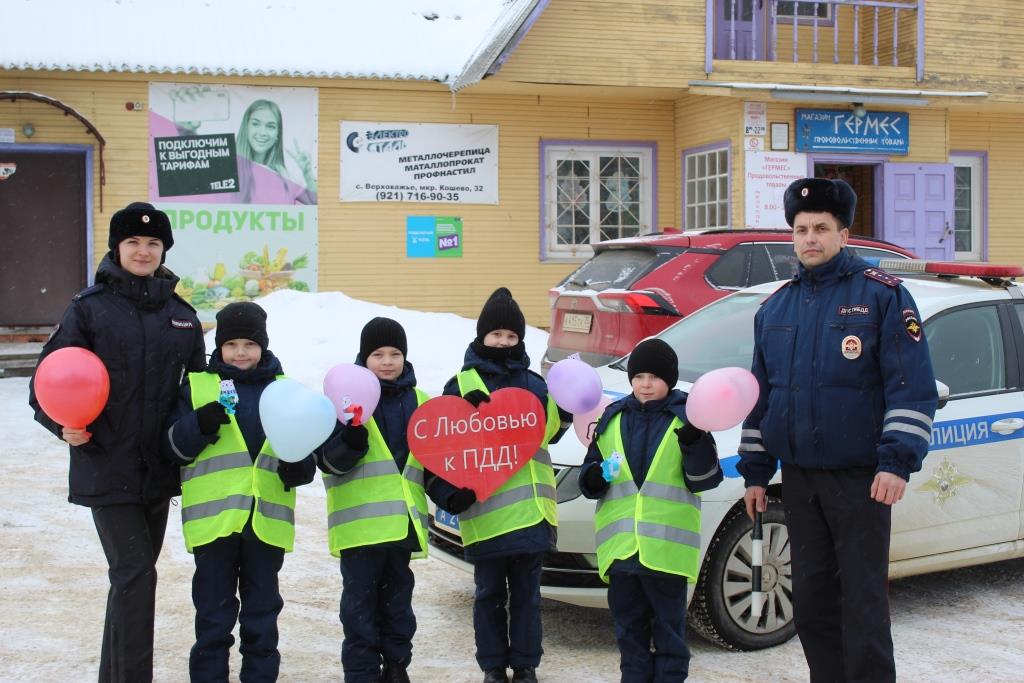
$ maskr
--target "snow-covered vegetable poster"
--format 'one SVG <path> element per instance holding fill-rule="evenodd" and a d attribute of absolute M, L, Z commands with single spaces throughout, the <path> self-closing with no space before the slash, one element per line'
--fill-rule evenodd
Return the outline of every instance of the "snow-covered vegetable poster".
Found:
<path fill-rule="evenodd" d="M 317 282 L 317 131 L 318 89 L 198 84 L 150 83 L 149 151 L 149 200 L 170 215 L 176 241 L 166 263 L 181 277 L 177 292 L 198 309 L 202 321 L 212 321 L 217 311 L 230 302 L 249 300 L 285 288 L 314 292 Z"/>

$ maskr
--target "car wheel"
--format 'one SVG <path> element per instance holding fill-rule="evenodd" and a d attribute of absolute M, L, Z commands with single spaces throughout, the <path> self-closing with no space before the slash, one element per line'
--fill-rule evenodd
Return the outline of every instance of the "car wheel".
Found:
<path fill-rule="evenodd" d="M 762 586 L 767 598 L 760 618 L 751 615 L 751 537 L 752 523 L 741 505 L 730 512 L 710 542 L 689 611 L 689 622 L 695 630 L 709 640 L 732 650 L 755 650 L 775 646 L 792 638 L 795 633 L 793 618 L 791 571 L 789 539 L 781 500 L 769 497 L 767 510 L 763 515 L 763 555 Z"/>

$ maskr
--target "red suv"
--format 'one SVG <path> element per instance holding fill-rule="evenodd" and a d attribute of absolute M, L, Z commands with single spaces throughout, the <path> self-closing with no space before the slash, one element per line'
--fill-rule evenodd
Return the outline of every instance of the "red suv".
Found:
<path fill-rule="evenodd" d="M 792 233 L 787 230 L 715 230 L 651 235 L 603 242 L 594 245 L 595 255 L 549 291 L 552 308 L 550 336 L 543 364 L 545 368 L 575 352 L 590 365 L 603 365 L 629 353 L 638 341 L 657 333 L 680 318 L 733 291 L 765 282 L 790 278 L 795 274 L 798 262 L 792 246 Z M 848 244 L 858 255 L 868 258 L 914 258 L 913 254 L 902 247 L 874 238 L 851 236 Z"/>

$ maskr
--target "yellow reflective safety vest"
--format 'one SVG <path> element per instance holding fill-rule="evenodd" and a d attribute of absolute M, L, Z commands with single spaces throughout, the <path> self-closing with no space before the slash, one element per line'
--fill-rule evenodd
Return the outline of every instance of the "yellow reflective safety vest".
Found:
<path fill-rule="evenodd" d="M 294 544 L 294 515 L 296 495 L 295 490 L 286 491 L 277 473 L 279 461 L 266 439 L 255 460 L 251 458 L 235 416 L 229 414 L 229 423 L 220 427 L 218 441 L 206 447 L 191 464 L 181 468 L 183 534 L 188 552 L 217 539 L 242 531 L 251 514 L 253 532 L 265 543 L 291 552 Z M 216 373 L 200 372 L 188 374 L 193 409 L 219 399 L 221 379 Z"/>
<path fill-rule="evenodd" d="M 608 460 L 616 453 L 622 454 L 621 470 L 597 504 L 595 519 L 597 552 L 600 577 L 606 582 L 608 569 L 615 560 L 626 559 L 638 553 L 640 563 L 649 569 L 683 576 L 695 582 L 699 569 L 701 516 L 701 498 L 686 487 L 682 469 L 682 453 L 674 431 L 684 424 L 678 418 L 674 418 L 660 444 L 642 486 L 638 488 L 625 458 L 620 413 L 613 417 L 597 441 L 603 459 Z"/>
<path fill-rule="evenodd" d="M 424 468 L 410 451 L 403 473 L 398 471 L 396 462 L 375 420 L 371 418 L 366 424 L 369 434 L 367 452 L 351 470 L 342 475 L 322 474 L 327 496 L 328 538 L 330 553 L 338 558 L 345 549 L 402 540 L 406 538 L 411 520 L 421 551 L 412 554 L 414 558 L 425 558 L 427 554 L 427 505 L 424 487 Z M 430 396 L 416 388 L 417 405 L 422 405 Z"/>
<path fill-rule="evenodd" d="M 485 501 L 475 503 L 458 516 L 463 542 L 468 545 L 532 526 L 544 520 L 553 526 L 557 526 L 556 484 L 547 445 L 560 428 L 560 418 L 554 400 L 548 395 L 546 410 L 546 426 L 544 438 L 536 454 Z M 460 392 L 463 396 L 474 390 L 490 392 L 475 368 L 458 373 L 457 378 Z"/>

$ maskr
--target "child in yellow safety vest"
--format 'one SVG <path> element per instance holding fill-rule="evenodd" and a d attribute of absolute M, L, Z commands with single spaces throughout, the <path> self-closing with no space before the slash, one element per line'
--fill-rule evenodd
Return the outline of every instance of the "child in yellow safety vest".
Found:
<path fill-rule="evenodd" d="M 259 417 L 259 400 L 264 389 L 282 374 L 281 364 L 268 347 L 265 310 L 253 302 L 231 303 L 217 313 L 216 346 L 206 372 L 189 374 L 180 391 L 178 405 L 167 424 L 165 454 L 181 466 L 183 536 L 196 565 L 193 581 L 196 641 L 190 652 L 189 667 L 191 681 L 229 680 L 229 651 L 234 641 L 231 634 L 237 620 L 240 626 L 241 680 L 277 680 L 280 663 L 277 620 L 283 605 L 277 578 L 286 552 L 292 551 L 294 540 L 295 487 L 311 482 L 315 471 L 312 455 L 294 464 L 278 460 L 268 443 Z"/>
<path fill-rule="evenodd" d="M 409 560 L 427 556 L 426 521 L 428 512 L 424 490 L 424 470 L 409 449 L 406 433 L 411 414 L 429 397 L 417 388 L 413 365 L 407 361 L 407 337 L 399 322 L 378 316 L 367 323 L 362 330 L 356 363 L 370 369 L 380 381 L 381 396 L 372 416 L 362 425 L 354 418 L 346 424 L 338 423 L 332 436 L 315 453 L 327 489 L 328 539 L 331 553 L 339 558 L 343 585 L 339 610 L 344 633 L 341 655 L 345 683 L 407 683 L 416 623 L 411 601 L 415 581 Z"/>
<path fill-rule="evenodd" d="M 506 287 L 498 288 L 485 303 L 478 318 L 476 339 L 468 345 L 462 371 L 447 384 L 443 394 L 461 396 L 476 407 L 490 399 L 490 393 L 511 386 L 533 392 L 545 409 L 546 430 L 540 450 L 486 501 L 478 502 L 472 488 L 460 488 L 428 473 L 428 494 L 442 508 L 458 516 L 466 559 L 474 564 L 475 597 L 473 615 L 477 662 L 485 674 L 484 683 L 508 683 L 507 669 L 512 668 L 514 683 L 534 683 L 543 651 L 540 612 L 540 580 L 544 553 L 555 550 L 557 521 L 555 483 L 547 445 L 558 440 L 573 417 L 557 408 L 542 377 L 530 369 L 530 360 L 524 348 L 525 318 Z"/>
<path fill-rule="evenodd" d="M 626 366 L 633 393 L 610 404 L 602 415 L 578 478 L 583 496 L 599 500 L 595 520 L 599 574 L 609 584 L 608 597 L 620 653 L 621 682 L 626 683 L 678 682 L 687 678 L 690 655 L 685 639 L 687 581 L 697 581 L 700 551 L 700 492 L 716 487 L 723 479 L 712 435 L 687 423 L 685 412 L 687 394 L 673 388 L 678 380 L 678 357 L 665 341 L 655 338 L 641 341 L 632 352 Z"/>

